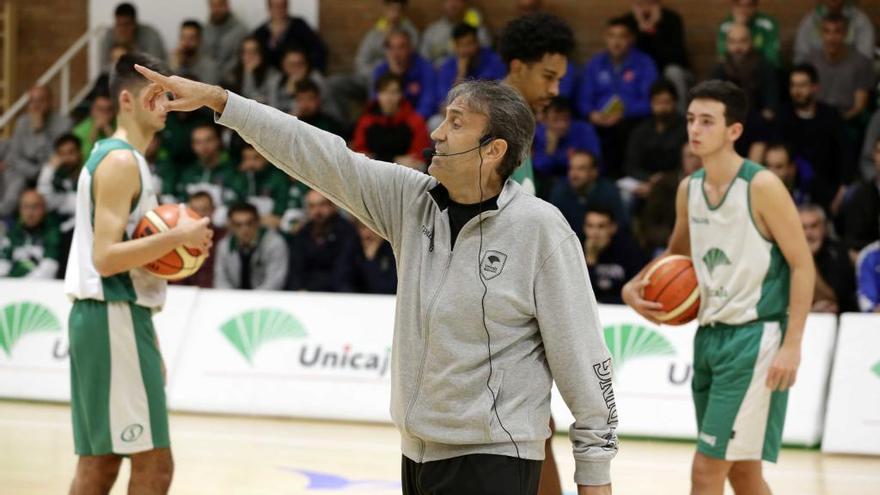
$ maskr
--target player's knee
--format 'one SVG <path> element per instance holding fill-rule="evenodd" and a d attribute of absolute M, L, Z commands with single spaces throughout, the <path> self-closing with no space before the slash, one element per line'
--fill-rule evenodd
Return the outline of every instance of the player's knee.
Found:
<path fill-rule="evenodd" d="M 165 486 L 170 486 L 174 471 L 174 464 L 170 453 L 166 456 L 164 456 L 162 460 L 157 464 L 156 475 Z"/>
<path fill-rule="evenodd" d="M 170 486 L 173 477 L 174 467 L 173 459 L 169 451 L 166 451 L 158 458 L 153 471 L 153 476 L 155 477 L 157 484 L 167 487 Z"/>
<path fill-rule="evenodd" d="M 95 464 L 92 469 L 96 476 L 103 479 L 114 481 L 118 475 L 121 464 L 121 459 L 109 459 L 105 461 Z"/>
<path fill-rule="evenodd" d="M 101 478 L 102 481 L 111 485 L 114 483 L 118 476 L 120 468 L 121 463 L 117 463 L 113 464 L 109 463 L 100 468 L 97 472 L 97 476 Z"/>
<path fill-rule="evenodd" d="M 114 456 L 103 456 L 101 457 L 82 457 L 79 462 L 75 481 L 73 486 L 72 493 L 77 493 L 81 490 L 85 492 L 92 490 L 99 492 L 108 492 L 115 482 L 117 478 L 121 464 L 121 458 Z"/>
<path fill-rule="evenodd" d="M 144 483 L 157 488 L 162 488 L 166 491 L 170 485 L 173 477 L 174 467 L 173 459 L 170 450 L 166 449 L 162 449 L 140 454 L 132 457 L 132 478 L 137 483 Z"/>
<path fill-rule="evenodd" d="M 717 485 L 719 483 L 723 484 L 726 474 L 726 466 L 723 461 L 712 459 L 698 453 L 694 458 L 691 475 L 693 485 L 696 487 L 705 487 Z"/>
<path fill-rule="evenodd" d="M 737 462 L 732 465 L 728 474 L 728 478 L 731 484 L 738 493 L 738 487 L 744 487 L 760 485 L 763 481 L 762 467 L 760 461 L 754 462 Z"/>

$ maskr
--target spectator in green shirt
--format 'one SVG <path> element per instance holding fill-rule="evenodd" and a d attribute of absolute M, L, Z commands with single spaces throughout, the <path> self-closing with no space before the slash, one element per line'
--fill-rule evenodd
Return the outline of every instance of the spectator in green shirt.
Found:
<path fill-rule="evenodd" d="M 58 263 L 58 276 L 64 276 L 73 235 L 76 207 L 76 192 L 79 175 L 83 165 L 83 161 L 80 146 L 80 140 L 72 134 L 68 133 L 61 136 L 55 141 L 53 154 L 50 159 L 43 167 L 38 178 L 36 189 L 42 196 L 49 214 L 56 222 L 60 241 Z"/>
<path fill-rule="evenodd" d="M 778 22 L 773 18 L 757 10 L 758 6 L 758 0 L 731 0 L 731 13 L 720 24 L 717 36 L 717 51 L 719 60 L 723 61 L 727 51 L 727 33 L 734 24 L 745 24 L 751 30 L 754 49 L 762 54 L 766 60 L 776 67 L 780 67 L 781 63 L 780 52 L 780 38 Z"/>
<path fill-rule="evenodd" d="M 164 160 L 172 164 L 184 165 L 194 161 L 196 157 L 193 153 L 191 138 L 193 131 L 200 126 L 213 123 L 213 113 L 209 110 L 200 109 L 192 112 L 168 112 L 165 128 L 157 134 L 161 139 L 159 154 Z"/>
<path fill-rule="evenodd" d="M 254 205 L 258 211 L 262 226 L 275 229 L 279 226 L 282 217 L 287 207 L 287 198 L 290 187 L 290 182 L 287 175 L 279 169 L 270 165 L 266 159 L 249 144 L 245 144 L 241 151 L 241 161 L 238 167 L 238 174 L 234 175 L 229 185 L 236 194 L 238 202 L 247 202 Z"/>
<path fill-rule="evenodd" d="M 178 201 L 186 201 L 188 197 L 198 191 L 205 191 L 209 193 L 217 206 L 217 211 L 213 220 L 219 226 L 225 226 L 226 210 L 224 206 L 234 203 L 236 199 L 236 192 L 229 186 L 235 179 L 236 171 L 227 151 L 223 149 L 218 128 L 212 124 L 202 124 L 193 129 L 191 138 L 192 144 L 192 150 L 196 157 L 196 161 L 182 169 L 174 189 Z"/>
<path fill-rule="evenodd" d="M 28 189 L 23 192 L 19 200 L 19 217 L 4 239 L 0 243 L 0 276 L 17 278 L 50 279 L 55 278 L 58 268 L 60 236 L 58 226 L 48 219 L 45 200 L 35 189 Z"/>
<path fill-rule="evenodd" d="M 54 213 L 62 223 L 61 231 L 72 231 L 76 207 L 76 192 L 78 179 L 83 163 L 80 141 L 77 137 L 71 134 L 63 134 L 54 142 L 54 152 L 47 163 L 43 165 L 37 181 L 36 189 L 43 198 L 49 212 Z"/>
<path fill-rule="evenodd" d="M 297 180 L 293 176 L 288 176 L 288 191 L 286 204 L 280 221 L 279 230 L 286 235 L 291 236 L 295 235 L 304 224 L 306 220 L 305 203 L 305 197 L 309 190 L 308 186 Z"/>
<path fill-rule="evenodd" d="M 115 114 L 112 100 L 108 94 L 99 94 L 95 96 L 90 108 L 90 115 L 73 128 L 72 133 L 80 140 L 83 162 L 87 159 L 96 141 L 110 137 L 115 131 Z"/>

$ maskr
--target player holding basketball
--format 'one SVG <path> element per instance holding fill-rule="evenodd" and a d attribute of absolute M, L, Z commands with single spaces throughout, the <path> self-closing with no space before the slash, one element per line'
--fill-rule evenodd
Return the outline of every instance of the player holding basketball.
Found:
<path fill-rule="evenodd" d="M 165 126 L 167 94 L 134 70 L 134 63 L 162 69 L 157 61 L 141 54 L 123 55 L 113 69 L 110 80 L 111 95 L 118 107 L 117 130 L 112 137 L 96 142 L 79 178 L 75 230 L 65 278 L 65 293 L 74 300 L 69 319 L 72 411 L 75 451 L 80 456 L 70 494 L 107 494 L 114 484 L 123 456 L 131 457 L 130 494 L 167 494 L 173 472 L 164 389 L 164 368 L 150 316 L 165 303 L 166 281 L 139 268 L 181 245 L 208 250 L 212 234 L 207 219 L 194 220 L 182 213 L 177 226 L 166 232 L 129 241 L 140 218 L 158 204 L 147 163 L 143 155 L 154 134 Z"/>
<path fill-rule="evenodd" d="M 692 467 L 692 494 L 722 494 L 727 478 L 737 494 L 769 494 L 771 490 L 763 478 L 761 459 L 776 462 L 780 448 L 788 390 L 795 382 L 805 321 L 811 304 L 815 270 L 795 206 L 782 182 L 773 174 L 734 152 L 734 142 L 741 136 L 748 106 L 745 94 L 733 84 L 715 80 L 702 83 L 693 89 L 687 116 L 690 147 L 706 167 L 681 181 L 676 196 L 676 222 L 666 253 L 692 256 L 700 288 L 699 328 L 694 341 L 694 375 L 692 387 L 699 431 L 697 448 Z M 650 321 L 658 322 L 660 305 L 642 299 L 644 270 L 623 288 L 623 300 Z"/>

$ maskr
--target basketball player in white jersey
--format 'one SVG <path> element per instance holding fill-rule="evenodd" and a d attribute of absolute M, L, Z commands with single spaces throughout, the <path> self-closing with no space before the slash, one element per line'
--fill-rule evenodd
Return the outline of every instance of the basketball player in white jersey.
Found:
<path fill-rule="evenodd" d="M 110 80 L 111 95 L 118 108 L 117 130 L 110 138 L 96 142 L 78 180 L 75 228 L 65 279 L 65 293 L 74 301 L 69 318 L 72 411 L 75 451 L 80 456 L 70 494 L 108 494 L 115 481 L 123 455 L 131 458 L 130 494 L 166 494 L 173 473 L 164 390 L 164 367 L 150 316 L 165 303 L 166 281 L 139 268 L 181 245 L 207 250 L 212 243 L 208 219 L 193 220 L 181 210 L 179 225 L 166 232 L 131 241 L 132 234 L 141 217 L 158 205 L 148 166 L 143 155 L 154 134 L 165 126 L 167 94 L 134 70 L 134 63 L 160 68 L 160 63 L 145 55 L 131 54 L 122 56 L 113 69 Z"/>
<path fill-rule="evenodd" d="M 772 173 L 734 152 L 734 142 L 741 136 L 747 109 L 746 95 L 734 84 L 715 80 L 702 83 L 693 88 L 687 116 L 690 147 L 704 162 L 704 168 L 681 181 L 676 198 L 676 221 L 666 254 L 691 256 L 700 288 L 699 328 L 694 341 L 694 375 L 692 386 L 698 426 L 697 450 L 692 467 L 692 495 L 723 495 L 725 480 L 729 480 L 737 495 L 761 495 L 771 493 L 762 473 L 762 460 L 776 462 L 781 443 L 788 389 L 794 384 L 800 360 L 804 324 L 812 302 L 815 271 L 796 208 L 784 184 Z M 623 300 L 646 318 L 657 323 L 661 305 L 643 300 L 644 270 L 623 288 Z"/>

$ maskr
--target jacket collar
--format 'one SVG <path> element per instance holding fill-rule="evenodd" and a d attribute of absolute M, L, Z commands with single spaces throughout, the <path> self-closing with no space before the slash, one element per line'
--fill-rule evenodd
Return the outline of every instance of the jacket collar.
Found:
<path fill-rule="evenodd" d="M 521 193 L 522 189 L 518 183 L 511 179 L 507 179 L 497 200 L 497 204 L 499 212 L 517 196 Z M 436 182 L 436 185 L 428 191 L 432 199 L 441 211 L 446 210 L 449 206 L 451 202 L 448 191 L 443 184 Z"/>

